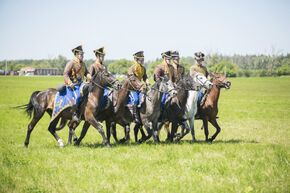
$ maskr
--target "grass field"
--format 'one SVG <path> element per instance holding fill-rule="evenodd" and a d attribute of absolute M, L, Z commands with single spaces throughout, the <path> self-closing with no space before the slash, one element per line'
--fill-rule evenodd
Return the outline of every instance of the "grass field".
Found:
<path fill-rule="evenodd" d="M 150 140 L 147 144 L 137 145 L 133 143 L 124 145 L 115 145 L 111 148 L 106 148 L 101 145 L 101 137 L 95 129 L 91 128 L 80 147 L 67 146 L 61 150 L 52 136 L 47 130 L 49 119 L 48 114 L 41 120 L 32 133 L 29 149 L 23 147 L 28 122 L 28 118 L 23 112 L 10 107 L 27 103 L 32 91 L 54 87 L 62 82 L 62 77 L 0 77 L 0 192 L 222 192 L 290 192 L 290 77 L 274 78 L 240 78 L 232 79 L 232 88 L 226 91 L 222 90 L 219 106 L 219 121 L 222 131 L 213 144 L 203 143 L 204 137 L 200 122 L 196 122 L 196 130 L 198 142 L 194 144 L 189 143 L 190 136 L 178 144 L 163 144 L 155 145 Z M 66 142 L 69 129 L 66 128 L 58 133 Z M 123 131 L 119 128 L 119 136 L 123 136 Z M 210 127 L 211 134 L 215 131 Z M 79 127 L 77 134 L 81 131 Z"/>

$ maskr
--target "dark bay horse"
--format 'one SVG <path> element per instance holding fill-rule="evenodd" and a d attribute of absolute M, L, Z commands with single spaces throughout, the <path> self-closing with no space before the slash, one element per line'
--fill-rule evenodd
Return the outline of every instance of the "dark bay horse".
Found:
<path fill-rule="evenodd" d="M 125 136 L 121 141 L 125 141 L 129 140 L 130 123 L 134 120 L 132 115 L 126 104 L 129 96 L 129 92 L 133 90 L 136 91 L 140 91 L 144 92 L 145 86 L 139 79 L 134 76 L 128 76 L 124 81 L 120 89 L 112 91 L 112 101 L 108 100 L 109 104 L 108 107 L 94 114 L 96 119 L 100 121 L 105 121 L 107 130 L 107 138 L 110 143 L 111 127 L 112 127 L 113 136 L 118 143 L 118 140 L 116 134 L 116 123 L 120 124 L 124 128 Z M 82 140 L 85 136 L 90 125 L 88 122 L 85 122 L 82 129 L 80 136 L 74 144 L 79 145 Z"/>
<path fill-rule="evenodd" d="M 207 96 L 204 103 L 202 104 L 200 113 L 200 117 L 202 118 L 205 136 L 205 140 L 209 142 L 212 142 L 217 136 L 221 130 L 221 129 L 217 122 L 218 106 L 218 102 L 221 88 L 230 89 L 231 85 L 231 82 L 227 80 L 226 76 L 222 74 L 213 73 L 209 76 L 213 78 L 212 79 L 213 87 L 208 91 Z M 210 122 L 216 129 L 216 131 L 211 138 L 208 138 L 209 133 L 208 130 L 208 122 Z"/>
<path fill-rule="evenodd" d="M 162 97 L 164 93 L 168 93 L 169 97 L 173 97 L 177 95 L 177 90 L 176 90 L 173 82 L 167 79 L 163 78 L 162 79 L 158 81 L 150 88 L 146 94 L 145 99 L 145 100 L 142 104 L 140 110 L 140 114 L 141 124 L 136 124 L 134 128 L 135 143 L 136 142 L 141 143 L 149 139 L 152 135 L 153 131 L 157 132 L 157 128 L 158 118 L 160 117 L 161 107 L 161 103 Z M 138 139 L 138 133 L 139 129 L 141 129 L 142 137 L 139 141 Z M 143 125 L 147 131 L 148 135 L 147 137 L 142 128 Z"/>
<path fill-rule="evenodd" d="M 109 145 L 107 138 L 106 138 L 102 128 L 102 125 L 95 119 L 94 114 L 97 110 L 99 101 L 103 91 L 99 88 L 105 86 L 117 88 L 119 87 L 118 81 L 109 73 L 105 71 L 102 71 L 94 75 L 94 76 L 89 84 L 89 91 L 87 95 L 82 102 L 80 108 L 83 113 L 83 117 L 86 121 L 94 126 L 99 132 L 102 136 L 104 145 Z M 44 91 L 36 91 L 31 95 L 29 103 L 26 105 L 26 112 L 31 116 L 33 112 L 32 119 L 28 126 L 26 138 L 24 143 L 27 148 L 28 146 L 31 133 L 38 122 L 46 112 L 51 116 L 54 107 L 55 95 L 59 92 L 55 89 L 51 88 Z M 56 126 L 60 118 L 64 120 L 70 120 L 72 117 L 72 107 L 68 107 L 59 114 L 54 120 L 50 122 L 48 129 L 51 134 L 52 134 L 59 144 L 60 148 L 64 146 L 62 139 L 57 135 L 56 130 Z M 72 131 L 69 132 L 72 133 Z"/>
<path fill-rule="evenodd" d="M 191 90 L 196 90 L 199 85 L 196 84 L 193 79 L 194 78 L 189 75 L 184 75 L 176 84 L 176 86 L 178 90 L 177 96 L 171 99 L 165 106 L 163 112 L 161 116 L 161 122 L 158 123 L 158 131 L 161 129 L 165 122 L 171 122 L 172 124 L 172 129 L 170 133 L 168 133 L 168 140 L 173 141 L 178 125 L 182 125 L 182 127 L 188 127 L 186 123 L 185 112 L 187 99 L 188 97 L 188 91 Z M 157 132 L 153 132 L 153 136 L 154 142 L 160 142 L 160 140 Z M 189 131 L 189 128 L 185 129 Z"/>

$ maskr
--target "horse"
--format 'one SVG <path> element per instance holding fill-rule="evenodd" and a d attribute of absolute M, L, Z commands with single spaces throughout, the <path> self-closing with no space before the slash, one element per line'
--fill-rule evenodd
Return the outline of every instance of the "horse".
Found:
<path fill-rule="evenodd" d="M 226 75 L 215 73 L 211 73 L 210 76 L 212 79 L 213 87 L 207 92 L 207 96 L 204 102 L 201 106 L 200 111 L 200 117 L 202 118 L 204 130 L 205 137 L 205 141 L 210 142 L 212 142 L 217 136 L 221 130 L 221 129 L 217 122 L 218 106 L 218 102 L 220 94 L 220 90 L 223 88 L 228 89 L 230 89 L 231 85 L 231 82 L 227 80 Z M 208 122 L 210 122 L 216 129 L 216 131 L 211 138 L 208 138 L 209 133 L 208 130 Z"/>
<path fill-rule="evenodd" d="M 119 83 L 109 72 L 103 71 L 94 75 L 94 76 L 89 84 L 89 91 L 82 102 L 80 106 L 81 110 L 85 114 L 81 117 L 84 119 L 95 127 L 99 132 L 102 136 L 104 144 L 109 146 L 108 140 L 105 136 L 103 131 L 102 126 L 94 117 L 93 113 L 97 111 L 97 105 L 101 95 L 102 91 L 98 85 L 103 86 L 113 87 L 118 90 L 119 86 Z M 33 92 L 31 96 L 28 104 L 24 105 L 26 113 L 31 117 L 32 115 L 32 119 L 28 125 L 27 133 L 26 138 L 24 143 L 25 147 L 28 147 L 31 133 L 38 122 L 43 116 L 46 111 L 52 117 L 52 112 L 55 104 L 54 104 L 56 93 L 57 95 L 58 90 L 53 88 L 48 89 L 43 91 L 37 91 Z M 58 114 L 56 118 L 50 122 L 48 129 L 58 143 L 60 147 L 64 146 L 63 140 L 57 135 L 56 130 L 56 126 L 60 118 L 63 119 L 62 123 L 72 118 L 72 107 L 68 107 Z M 69 133 L 72 133 L 71 129 Z"/>
<path fill-rule="evenodd" d="M 168 93 L 170 98 L 176 96 L 177 92 L 177 90 L 176 90 L 173 82 L 165 78 L 163 78 L 160 80 L 155 82 L 155 83 L 147 92 L 145 97 L 145 101 L 141 104 L 140 113 L 140 117 L 141 123 L 135 125 L 134 130 L 135 142 L 141 143 L 149 139 L 152 135 L 152 130 L 157 131 L 157 125 L 161 110 L 161 103 L 162 97 L 164 93 Z M 138 141 L 138 132 L 140 128 L 142 134 L 142 138 Z M 146 136 L 142 128 L 142 124 L 146 128 L 148 135 L 149 136 Z"/>
<path fill-rule="evenodd" d="M 112 133 L 113 131 L 113 136 L 116 142 L 118 141 L 116 134 L 116 123 L 117 123 L 124 127 L 125 136 L 122 140 L 122 142 L 129 140 L 129 133 L 130 129 L 129 124 L 133 121 L 133 117 L 130 111 L 126 105 L 129 93 L 131 90 L 144 92 L 145 86 L 137 77 L 133 76 L 128 76 L 124 81 L 120 89 L 118 90 L 113 90 L 111 94 L 112 94 L 112 101 L 108 99 L 109 104 L 108 107 L 102 110 L 98 113 L 95 113 L 95 118 L 100 121 L 106 121 L 106 126 L 107 138 L 110 143 L 110 137 L 111 133 L 110 130 L 113 126 Z M 85 122 L 82 129 L 80 137 L 76 140 L 75 145 L 79 145 L 82 140 L 85 136 L 90 125 L 89 123 Z"/>
<path fill-rule="evenodd" d="M 185 112 L 185 108 L 188 96 L 188 91 L 190 90 L 194 90 L 198 89 L 199 86 L 195 83 L 193 79 L 190 75 L 186 74 L 176 83 L 176 87 L 178 91 L 177 95 L 165 104 L 165 106 L 161 115 L 158 125 L 157 131 L 153 132 L 153 136 L 154 142 L 160 142 L 158 131 L 160 131 L 165 122 L 171 122 L 172 124 L 172 128 L 171 133 L 168 133 L 168 140 L 173 141 L 177 128 L 179 124 L 183 126 L 181 127 L 186 127 L 186 120 L 184 116 Z M 187 131 L 190 128 L 186 128 Z"/>
<path fill-rule="evenodd" d="M 197 112 L 197 102 L 198 96 L 197 98 L 198 92 L 199 91 L 193 90 L 188 90 L 189 94 L 187 100 L 185 112 L 185 118 L 188 120 L 193 142 L 195 141 L 194 123 L 194 119 Z M 197 73 L 193 75 L 193 77 L 195 82 L 199 83 L 199 85 L 203 88 L 207 90 L 211 89 L 213 85 L 204 75 L 200 73 Z M 183 137 L 188 133 L 184 134 L 184 129 L 182 129 L 181 137 L 182 135 Z"/>

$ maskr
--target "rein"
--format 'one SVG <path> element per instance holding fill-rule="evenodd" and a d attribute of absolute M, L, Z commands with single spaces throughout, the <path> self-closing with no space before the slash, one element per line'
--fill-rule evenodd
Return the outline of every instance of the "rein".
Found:
<path fill-rule="evenodd" d="M 98 87 L 102 89 L 105 89 L 105 87 L 104 87 L 93 80 L 91 80 L 92 83 Z M 107 81 L 109 85 L 109 87 L 111 87 L 116 90 L 113 86 L 114 84 L 117 80 L 112 80 L 114 81 L 110 82 Z M 103 72 L 102 70 L 100 79 L 102 79 L 103 75 L 104 70 Z"/>

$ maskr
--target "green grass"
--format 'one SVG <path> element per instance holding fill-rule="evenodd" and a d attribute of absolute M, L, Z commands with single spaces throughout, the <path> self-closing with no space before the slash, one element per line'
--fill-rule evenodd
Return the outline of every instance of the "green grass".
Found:
<path fill-rule="evenodd" d="M 219 121 L 222 131 L 213 144 L 203 143 L 204 137 L 200 122 L 196 122 L 196 129 L 197 137 L 200 141 L 194 144 L 189 143 L 190 135 L 180 144 L 166 144 L 154 145 L 151 140 L 147 144 L 137 145 L 133 143 L 124 145 L 115 145 L 111 148 L 106 148 L 101 145 L 101 137 L 95 129 L 90 128 L 80 147 L 67 146 L 61 150 L 52 136 L 47 130 L 49 119 L 48 114 L 41 120 L 32 133 L 29 149 L 23 147 L 28 121 L 28 117 L 22 112 L 11 107 L 27 103 L 32 91 L 56 86 L 62 82 L 62 77 L 0 77 L 0 192 L 222 192 L 290 192 L 290 77 L 278 78 L 240 78 L 232 79 L 232 88 L 226 91 L 222 90 L 219 106 Z M 66 142 L 69 129 L 66 128 L 58 133 Z M 118 129 L 119 138 L 123 136 L 123 131 Z M 215 131 L 210 126 L 210 135 Z M 165 136 L 163 130 L 162 135 L 163 141 Z M 79 136 L 80 127 L 76 132 Z"/>

